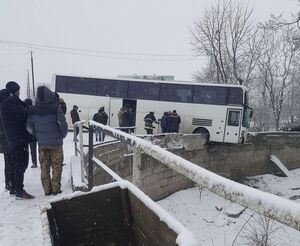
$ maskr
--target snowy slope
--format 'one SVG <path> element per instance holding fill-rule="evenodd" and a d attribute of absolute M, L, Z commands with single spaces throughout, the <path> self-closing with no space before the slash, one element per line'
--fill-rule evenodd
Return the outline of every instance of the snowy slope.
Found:
<path fill-rule="evenodd" d="M 231 245 L 239 233 L 234 245 L 255 245 L 252 243 L 249 244 L 249 235 L 253 235 L 250 228 L 257 227 L 262 221 L 258 215 L 247 208 L 244 212 L 242 206 L 228 201 L 205 190 L 203 190 L 200 198 L 201 189 L 197 187 L 178 192 L 157 203 L 164 208 L 184 225 L 193 232 L 200 244 L 206 246 Z M 249 178 L 248 183 L 255 184 L 255 186 L 272 193 L 281 195 L 287 198 L 294 196 L 300 195 L 300 180 L 299 182 L 300 169 L 291 171 L 291 177 L 278 177 L 271 175 L 265 175 Z M 275 222 L 271 222 L 272 228 L 277 230 L 271 234 L 271 245 L 283 245 L 300 246 L 300 232 Z M 246 223 L 247 219 L 250 222 Z M 243 229 L 239 234 L 242 227 Z"/>

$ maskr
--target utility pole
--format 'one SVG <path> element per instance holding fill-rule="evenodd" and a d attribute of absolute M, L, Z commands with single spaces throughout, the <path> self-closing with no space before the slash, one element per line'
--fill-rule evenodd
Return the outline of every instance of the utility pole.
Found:
<path fill-rule="evenodd" d="M 34 71 L 33 56 L 33 51 L 30 51 L 31 57 L 31 65 L 32 79 L 32 86 L 33 96 L 35 99 L 35 88 L 34 75 Z"/>
<path fill-rule="evenodd" d="M 31 95 L 30 82 L 29 70 L 27 68 L 27 98 L 31 98 Z"/>

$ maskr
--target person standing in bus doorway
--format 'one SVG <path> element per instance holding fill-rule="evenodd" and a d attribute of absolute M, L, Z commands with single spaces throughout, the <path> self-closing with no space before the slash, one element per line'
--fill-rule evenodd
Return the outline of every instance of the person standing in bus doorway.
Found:
<path fill-rule="evenodd" d="M 46 196 L 51 195 L 56 195 L 62 192 L 61 189 L 61 178 L 63 162 L 63 140 L 66 136 L 68 132 L 68 126 L 62 110 L 56 103 L 55 99 L 55 95 L 51 90 L 44 86 L 39 86 L 37 92 L 36 105 L 31 108 L 29 112 L 29 116 L 27 122 L 27 131 L 37 138 L 39 146 L 39 158 L 41 169 L 41 181 Z M 50 171 L 52 167 L 52 176 L 51 178 Z"/>
<path fill-rule="evenodd" d="M 178 133 L 179 129 L 179 126 L 181 122 L 181 118 L 180 117 L 177 113 L 176 110 L 173 110 L 173 112 L 170 117 L 170 132 L 173 133 Z"/>
<path fill-rule="evenodd" d="M 123 121 L 122 123 L 123 118 L 124 108 L 121 108 L 118 113 L 119 127 L 123 127 Z"/>
<path fill-rule="evenodd" d="M 76 105 L 74 105 L 73 108 L 70 113 L 72 121 L 73 126 L 76 122 L 80 121 L 80 119 L 78 111 L 78 106 Z M 76 129 L 74 133 L 74 141 L 78 141 L 77 136 L 79 133 L 79 128 L 80 127 L 76 126 Z"/>
<path fill-rule="evenodd" d="M 93 120 L 101 124 L 106 125 L 107 125 L 108 117 L 107 113 L 105 111 L 104 106 L 102 106 L 97 113 L 93 116 Z M 105 133 L 100 129 L 102 128 L 97 127 L 96 132 L 96 141 L 98 141 L 103 142 L 105 138 Z"/>
<path fill-rule="evenodd" d="M 128 128 L 131 127 L 132 127 L 133 123 L 133 114 L 132 110 L 129 105 L 126 105 L 126 107 L 124 109 L 122 117 L 122 123 L 124 128 L 127 128 L 122 130 L 125 131 L 123 132 L 129 133 L 132 131 Z"/>
<path fill-rule="evenodd" d="M 37 168 L 37 143 L 35 138 L 34 141 L 33 141 L 29 143 L 31 158 L 32 164 L 31 168 Z M 24 100 L 24 102 L 28 110 L 28 111 L 33 107 L 33 103 L 32 99 L 28 98 Z"/>
<path fill-rule="evenodd" d="M 158 122 L 155 117 L 154 114 L 154 110 L 151 110 L 144 118 L 145 125 L 144 128 L 145 129 L 147 134 L 153 134 L 153 130 L 155 127 L 153 126 L 153 122 L 154 123 L 158 124 Z"/>

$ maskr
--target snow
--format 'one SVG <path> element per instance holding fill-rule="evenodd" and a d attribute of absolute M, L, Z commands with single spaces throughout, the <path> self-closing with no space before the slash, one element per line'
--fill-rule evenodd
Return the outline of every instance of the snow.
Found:
<path fill-rule="evenodd" d="M 244 212 L 244 207 L 220 197 L 206 190 L 197 187 L 180 191 L 162 200 L 157 202 L 160 206 L 166 210 L 193 233 L 198 241 L 199 245 L 218 245 L 231 246 L 236 237 L 235 245 L 254 245 L 256 244 L 249 242 L 248 236 L 252 235 L 251 230 L 252 226 L 258 228 L 262 218 L 256 213 L 247 208 Z M 282 191 L 285 195 L 289 189 L 290 195 L 297 193 L 290 188 L 300 188 L 299 178 L 300 168 L 290 178 L 278 177 L 271 175 L 266 175 L 249 178 L 257 187 L 261 187 L 268 191 L 273 191 L 275 195 L 281 187 L 287 187 Z M 271 245 L 287 245 L 300 246 L 300 232 L 272 220 L 271 225 L 277 231 L 270 234 Z M 242 214 L 239 217 L 233 218 L 240 213 Z M 296 192 L 300 195 L 300 189 Z"/>
<path fill-rule="evenodd" d="M 86 175 L 84 170 L 82 170 L 81 165 L 81 161 L 80 156 L 73 156 L 71 157 L 70 166 L 70 176 L 72 180 L 72 183 L 73 187 L 82 187 L 87 188 L 87 182 L 83 182 L 82 177 L 82 172 L 84 172 L 85 176 L 84 174 L 84 178 Z"/>
<path fill-rule="evenodd" d="M 279 158 L 274 155 L 270 155 L 270 160 L 284 173 L 287 177 L 290 176 L 290 172 L 289 171 L 279 159 Z"/>
<path fill-rule="evenodd" d="M 285 198 L 293 200 L 298 203 L 300 203 L 300 179 L 299 181 L 300 173 L 300 169 L 296 169 L 294 170 L 290 170 L 289 172 L 289 176 L 287 177 L 280 177 L 269 174 L 264 175 L 260 175 L 246 178 L 244 181 L 244 183 L 250 186 L 255 187 L 266 192 L 272 193 Z"/>
<path fill-rule="evenodd" d="M 141 147 L 144 152 L 163 163 L 169 167 L 184 175 L 203 187 L 227 199 L 240 204 L 260 213 L 271 217 L 281 222 L 289 225 L 299 230 L 300 230 L 300 206 L 296 203 L 272 194 L 261 191 L 233 181 L 218 175 L 186 160 L 176 155 L 135 136 L 131 135 L 90 120 L 90 124 L 100 127 L 110 132 L 118 139 L 122 138 L 125 140 L 130 140 L 132 145 L 134 144 L 137 146 Z"/>
<path fill-rule="evenodd" d="M 4 189 L 4 164 L 3 155 L 0 155 L 0 209 L 1 213 L 0 218 L 0 245 L 6 246 L 25 245 L 23 246 L 42 245 L 42 222 L 41 218 L 40 205 L 53 199 L 53 196 L 47 197 L 44 194 L 40 179 L 40 168 L 30 168 L 31 162 L 29 163 L 29 167 L 25 174 L 25 190 L 34 195 L 36 199 L 28 200 L 17 200 L 6 191 Z M 65 156 L 64 161 L 65 164 L 63 168 L 62 183 L 62 187 L 63 193 L 57 196 L 60 197 L 72 192 L 70 178 L 70 156 L 74 154 L 73 133 L 69 133 L 65 140 L 64 151 Z"/>

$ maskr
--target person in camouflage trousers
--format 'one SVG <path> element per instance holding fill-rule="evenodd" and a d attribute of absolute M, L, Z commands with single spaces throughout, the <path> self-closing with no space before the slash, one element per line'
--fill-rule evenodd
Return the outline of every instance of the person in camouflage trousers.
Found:
<path fill-rule="evenodd" d="M 57 104 L 55 99 L 55 95 L 51 90 L 44 86 L 40 86 L 37 90 L 36 104 L 30 109 L 27 124 L 27 128 L 28 132 L 35 136 L 39 145 L 39 159 L 41 167 L 41 180 L 45 195 L 56 195 L 61 192 L 61 180 L 63 161 L 63 140 L 66 136 L 68 131 L 68 126 L 63 111 Z M 52 167 L 52 177 L 50 173 Z"/>
<path fill-rule="evenodd" d="M 39 149 L 39 158 L 41 165 L 41 178 L 43 187 L 46 195 L 52 191 L 51 193 L 55 195 L 54 193 L 60 193 L 61 189 L 61 176 L 62 172 L 63 156 L 63 150 L 62 146 L 40 146 Z M 52 166 L 52 179 L 50 176 L 50 169 Z"/>

